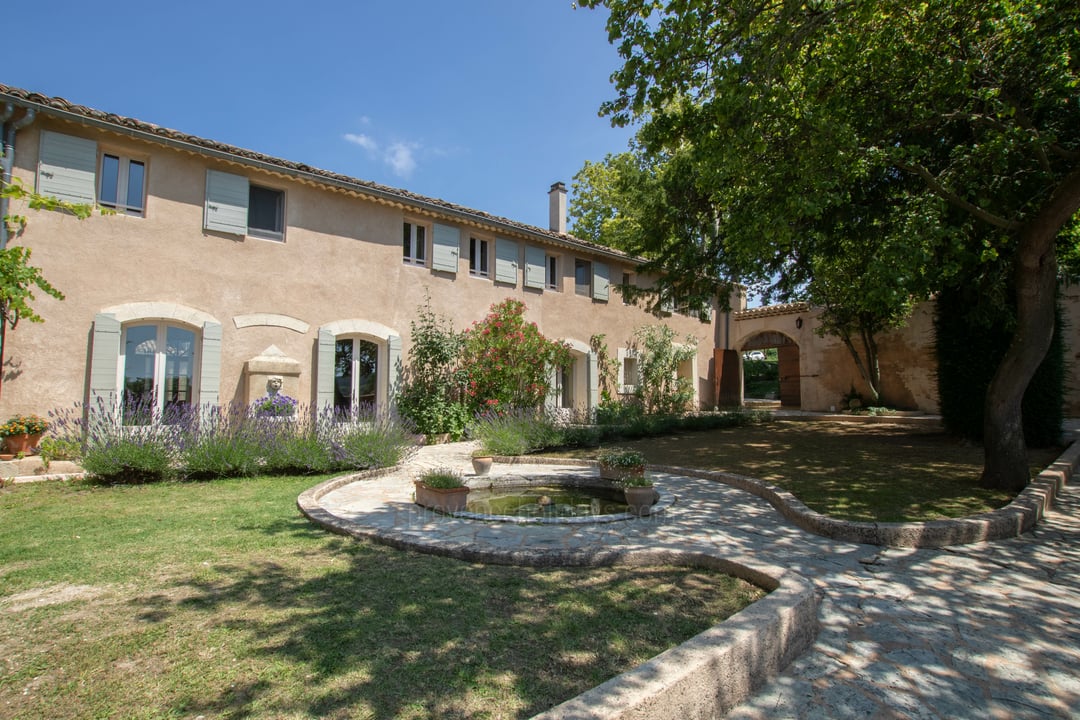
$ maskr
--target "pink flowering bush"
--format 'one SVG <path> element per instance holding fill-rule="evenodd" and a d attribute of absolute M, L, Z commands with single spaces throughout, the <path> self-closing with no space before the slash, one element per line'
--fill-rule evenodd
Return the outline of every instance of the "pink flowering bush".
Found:
<path fill-rule="evenodd" d="M 462 366 L 467 374 L 466 401 L 474 413 L 501 413 L 514 408 L 539 408 L 550 389 L 550 380 L 553 369 L 569 363 L 571 359 L 569 347 L 560 342 L 549 340 L 540 333 L 535 323 L 524 320 L 526 306 L 521 301 L 510 298 L 492 306 L 489 315 L 466 330 Z"/>

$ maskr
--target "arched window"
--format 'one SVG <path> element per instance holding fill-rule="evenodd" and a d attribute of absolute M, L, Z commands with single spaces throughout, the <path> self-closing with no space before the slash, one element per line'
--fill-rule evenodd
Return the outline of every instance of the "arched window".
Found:
<path fill-rule="evenodd" d="M 337 415 L 353 415 L 364 409 L 374 408 L 378 402 L 379 348 L 377 344 L 362 338 L 340 338 L 335 340 L 334 369 L 334 410 Z"/>
<path fill-rule="evenodd" d="M 185 327 L 160 322 L 131 324 L 123 327 L 119 368 L 122 416 L 125 425 L 145 425 L 158 418 L 167 423 L 176 421 L 188 411 L 196 400 L 196 383 L 198 376 L 196 365 L 198 337 L 194 331 Z"/>

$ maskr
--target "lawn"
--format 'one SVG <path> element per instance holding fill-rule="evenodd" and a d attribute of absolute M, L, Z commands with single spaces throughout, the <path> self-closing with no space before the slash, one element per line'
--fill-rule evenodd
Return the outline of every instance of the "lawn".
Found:
<path fill-rule="evenodd" d="M 983 458 L 981 446 L 961 441 L 932 428 L 895 423 L 873 424 L 839 421 L 775 420 L 769 423 L 736 428 L 687 433 L 620 443 L 619 445 L 644 451 L 650 463 L 731 472 L 765 480 L 787 489 L 814 510 L 842 519 L 886 522 L 926 520 L 967 516 L 1007 505 L 1015 495 L 981 488 L 978 484 Z M 1033 474 L 1048 466 L 1061 452 L 1061 447 L 1029 451 Z M 572 457 L 593 457 L 597 451 L 572 450 L 542 454 Z"/>
<path fill-rule="evenodd" d="M 758 589 L 718 573 L 681 568 L 533 569 L 479 565 L 402 551 L 329 534 L 298 516 L 294 498 L 320 478 L 281 477 L 114 487 L 74 483 L 18 485 L 0 491 L 0 718 L 457 718 L 523 718 L 546 709 L 640 663 L 725 618 L 763 595 Z"/>

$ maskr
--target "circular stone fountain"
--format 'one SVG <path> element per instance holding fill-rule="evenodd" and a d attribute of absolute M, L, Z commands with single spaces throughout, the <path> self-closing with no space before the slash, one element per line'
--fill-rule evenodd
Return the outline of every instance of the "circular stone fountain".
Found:
<path fill-rule="evenodd" d="M 639 519 L 639 515 L 629 512 L 621 489 L 617 484 L 600 479 L 594 474 L 531 477 L 512 475 L 468 481 L 470 492 L 466 510 L 450 513 L 457 518 L 521 524 L 569 524 L 602 523 Z M 674 504 L 675 496 L 657 487 L 657 500 L 650 509 L 649 515 L 655 515 Z"/>

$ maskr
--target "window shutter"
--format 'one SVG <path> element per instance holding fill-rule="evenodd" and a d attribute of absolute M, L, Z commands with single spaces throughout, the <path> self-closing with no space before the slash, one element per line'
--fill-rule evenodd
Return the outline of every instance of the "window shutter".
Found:
<path fill-rule="evenodd" d="M 204 229 L 246 236 L 248 228 L 249 183 L 246 177 L 212 170 L 207 170 L 206 193 L 204 213 Z"/>
<path fill-rule="evenodd" d="M 518 242 L 496 237 L 495 268 L 494 280 L 501 282 L 516 285 L 518 270 Z"/>
<path fill-rule="evenodd" d="M 592 414 L 598 406 L 599 394 L 599 377 L 598 356 L 595 351 L 590 351 L 587 356 L 588 360 L 587 368 L 588 402 L 588 409 Z"/>
<path fill-rule="evenodd" d="M 541 289 L 545 288 L 546 274 L 546 254 L 543 248 L 531 246 L 526 246 L 525 251 L 525 266 L 524 283 L 525 287 Z"/>
<path fill-rule="evenodd" d="M 402 371 L 402 342 L 399 335 L 389 335 L 386 342 L 387 350 L 386 379 L 387 384 L 386 401 L 389 408 L 396 407 L 396 397 L 399 390 Z"/>
<path fill-rule="evenodd" d="M 609 268 L 606 264 L 594 261 L 592 264 L 593 273 L 592 294 L 593 299 L 607 301 L 609 298 L 609 280 L 610 272 Z"/>
<path fill-rule="evenodd" d="M 38 171 L 38 194 L 45 196 L 55 197 L 63 201 L 80 204 L 95 204 L 97 150 L 95 141 L 43 130 Z"/>
<path fill-rule="evenodd" d="M 559 367 L 550 367 L 548 370 L 548 381 L 549 385 L 547 393 L 544 400 L 544 405 L 545 409 L 548 413 L 552 413 L 558 408 L 558 381 Z"/>
<path fill-rule="evenodd" d="M 661 296 L 660 311 L 669 315 L 674 314 L 675 306 L 674 298 L 669 295 Z"/>
<path fill-rule="evenodd" d="M 320 329 L 318 333 L 317 346 L 316 373 L 316 405 L 318 413 L 329 413 L 334 408 L 334 387 L 335 335 L 328 330 Z"/>
<path fill-rule="evenodd" d="M 89 389 L 89 413 L 100 412 L 110 414 L 115 412 L 118 400 L 118 363 L 120 347 L 121 324 L 113 314 L 99 313 L 95 315 L 92 337 L 91 359 Z"/>
<path fill-rule="evenodd" d="M 201 413 L 206 413 L 219 404 L 219 395 L 221 375 L 221 361 L 222 327 L 221 323 L 209 322 L 203 323 L 200 365 L 199 388 L 199 404 Z"/>
<path fill-rule="evenodd" d="M 433 240 L 432 269 L 454 273 L 458 272 L 458 266 L 461 244 L 461 235 L 459 229 L 449 226 L 434 224 Z"/>

